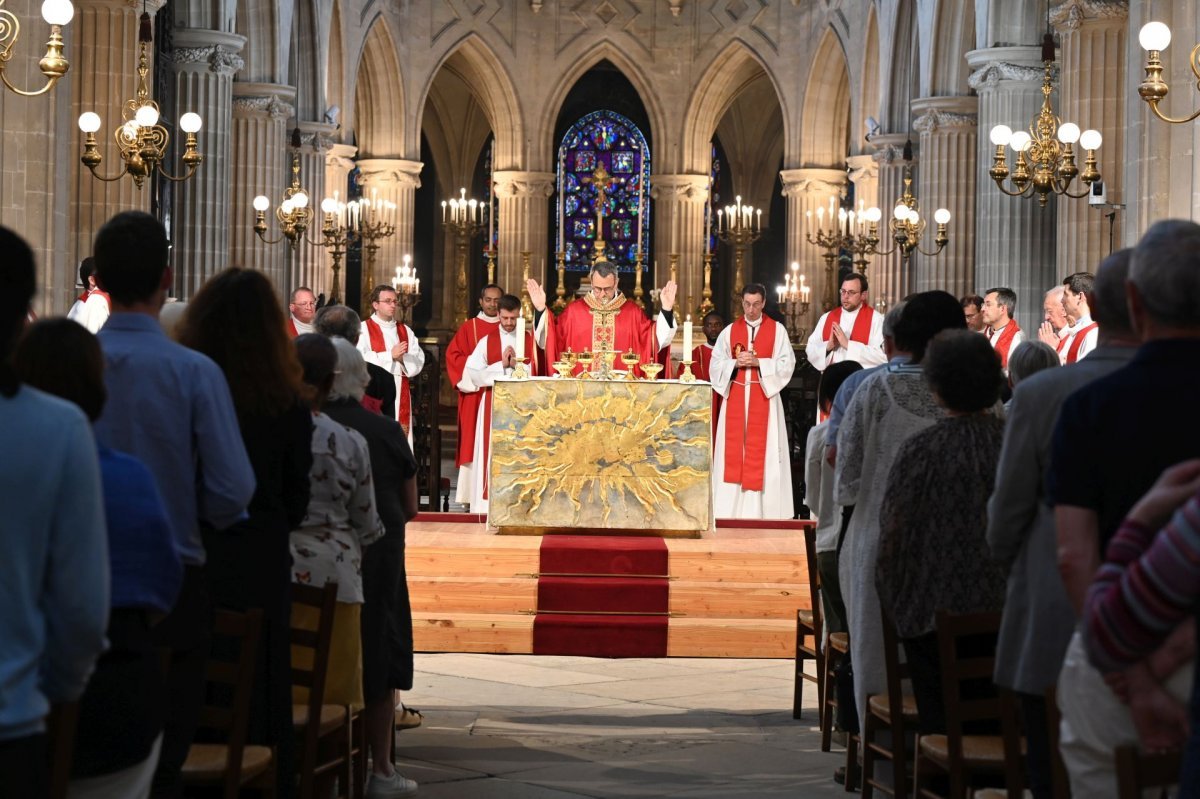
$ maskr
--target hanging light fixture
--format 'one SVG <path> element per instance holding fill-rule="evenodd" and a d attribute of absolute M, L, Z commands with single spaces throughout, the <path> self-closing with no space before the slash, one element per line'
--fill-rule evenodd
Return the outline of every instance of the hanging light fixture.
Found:
<path fill-rule="evenodd" d="M 0 0 L 0 79 L 8 89 L 21 96 L 36 96 L 48 92 L 68 71 L 69 63 L 63 54 L 64 44 L 61 29 L 73 20 L 74 8 L 70 0 L 45 0 L 41 7 L 43 19 L 52 27 L 45 55 L 38 63 L 39 69 L 47 78 L 46 84 L 38 90 L 23 90 L 11 83 L 5 70 L 13 54 L 12 50 L 20 36 L 20 22 L 16 15 L 3 7 L 3 0 Z"/>
<path fill-rule="evenodd" d="M 253 201 L 255 216 L 254 231 L 262 241 L 268 244 L 276 244 L 286 239 L 293 250 L 302 239 L 315 246 L 319 246 L 321 241 L 308 239 L 305 235 L 315 215 L 311 206 L 309 194 L 302 188 L 300 181 L 300 160 L 299 151 L 302 145 L 300 128 L 293 128 L 290 138 L 292 179 L 289 187 L 284 190 L 284 198 L 274 213 L 282 235 L 275 239 L 268 239 L 267 232 L 266 213 L 271 204 L 269 198 L 264 195 L 257 195 Z"/>
<path fill-rule="evenodd" d="M 1169 27 L 1162 22 L 1152 21 L 1143 26 L 1139 33 L 1139 43 L 1147 52 L 1147 61 L 1145 67 L 1146 78 L 1138 87 L 1139 94 L 1158 118 L 1169 123 L 1179 124 L 1188 123 L 1200 117 L 1200 109 L 1183 118 L 1171 118 L 1159 110 L 1159 104 L 1166 96 L 1169 90 L 1167 83 L 1162 79 L 1163 66 L 1160 55 L 1170 44 L 1172 35 Z M 1200 88 L 1200 43 L 1192 49 L 1189 59 L 1191 69 L 1197 80 L 1197 87 Z"/>
<path fill-rule="evenodd" d="M 79 117 L 78 126 L 85 135 L 84 150 L 81 160 L 97 179 L 108 182 L 118 180 L 127 174 L 132 177 L 138 190 L 145 182 L 156 170 L 170 181 L 181 182 L 191 178 L 203 160 L 203 155 L 198 151 L 196 134 L 202 126 L 201 116 L 193 112 L 184 113 L 179 120 L 179 127 L 186 134 L 185 151 L 181 159 L 187 171 L 181 176 L 170 175 L 161 165 L 170 141 L 168 130 L 160 124 L 160 109 L 149 93 L 147 77 L 149 71 L 147 50 L 153 39 L 150 14 L 144 11 L 140 18 L 139 40 L 138 83 L 135 98 L 127 101 L 123 108 L 124 121 L 113 133 L 123 164 L 121 171 L 112 176 L 104 176 L 96 172 L 102 161 L 95 134 L 103 124 L 100 116 L 90 110 Z"/>
<path fill-rule="evenodd" d="M 898 252 L 905 267 L 915 251 L 931 257 L 940 253 L 949 242 L 947 227 L 952 215 L 948 209 L 940 208 L 935 211 L 934 218 L 937 227 L 933 251 L 926 251 L 920 248 L 920 241 L 928 225 L 928 219 L 921 216 L 918 201 L 912 190 L 912 167 L 913 153 L 911 140 L 906 142 L 903 150 L 904 168 L 903 177 L 904 189 L 893 210 L 889 226 L 895 246 L 888 251 L 876 250 L 879 255 L 888 256 Z M 870 221 L 879 222 L 879 216 L 874 216 Z M 874 214 L 880 214 L 876 208 Z"/>

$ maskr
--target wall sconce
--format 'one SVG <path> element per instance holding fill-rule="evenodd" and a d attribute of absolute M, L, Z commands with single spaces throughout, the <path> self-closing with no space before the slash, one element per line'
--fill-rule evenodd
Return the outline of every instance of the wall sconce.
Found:
<path fill-rule="evenodd" d="M 4 0 L 0 0 L 0 79 L 8 89 L 21 96 L 37 96 L 49 91 L 68 71 L 69 63 L 63 54 L 64 44 L 61 31 L 73 18 L 74 8 L 70 0 L 45 0 L 41 7 L 43 19 L 52 27 L 45 55 L 39 62 L 39 69 L 47 78 L 47 83 L 40 89 L 29 91 L 20 89 L 11 83 L 6 73 L 6 68 L 20 34 L 20 22 L 13 13 L 2 7 Z"/>

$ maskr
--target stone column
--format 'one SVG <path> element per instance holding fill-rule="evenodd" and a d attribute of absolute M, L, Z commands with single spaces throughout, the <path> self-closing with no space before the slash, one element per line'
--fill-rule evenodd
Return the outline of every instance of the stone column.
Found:
<path fill-rule="evenodd" d="M 909 141 L 908 134 L 880 134 L 872 137 L 871 141 L 877 148 L 872 156 L 878 168 L 878 203 L 882 216 L 879 226 L 880 251 L 891 251 L 889 255 L 881 255 L 876 258 L 871 277 L 871 297 L 874 302 L 882 301 L 890 307 L 912 292 L 913 276 L 912 261 L 905 267 L 896 246 L 890 227 L 894 209 L 904 192 L 905 162 L 903 158 L 904 144 Z M 914 158 L 911 164 L 915 181 L 917 160 L 914 144 Z M 913 192 L 917 188 L 914 181 Z"/>
<path fill-rule="evenodd" d="M 805 168 L 781 171 L 782 193 L 788 199 L 787 210 L 786 251 L 788 264 L 794 261 L 799 262 L 807 283 L 812 287 L 810 317 L 805 326 L 810 328 L 820 314 L 833 307 L 829 300 L 837 277 L 837 266 L 835 262 L 831 283 L 826 274 L 826 262 L 821 255 L 826 251 L 807 241 L 806 235 L 817 233 L 817 209 L 828 210 L 830 197 L 836 198 L 839 204 L 847 183 L 847 172 L 842 169 Z M 823 226 L 827 229 L 833 228 L 826 219 Z"/>
<path fill-rule="evenodd" d="M 173 53 L 177 109 L 180 114 L 191 110 L 201 115 L 204 125 L 198 135 L 198 146 L 205 159 L 193 177 L 177 186 L 175 215 L 171 233 L 173 244 L 174 292 L 181 299 L 188 299 L 208 278 L 228 266 L 230 253 L 230 229 L 232 93 L 233 75 L 244 66 L 239 54 L 246 40 L 240 35 L 211 30 L 183 28 L 174 31 L 176 48 Z M 172 172 L 181 169 L 176 156 L 167 166 Z"/>
<path fill-rule="evenodd" d="M 267 214 L 267 239 L 274 240 L 283 236 L 274 213 L 283 199 L 284 188 L 290 184 L 290 152 L 286 122 L 294 113 L 295 88 L 289 86 L 235 81 L 233 85 L 232 158 L 231 194 L 229 198 L 231 249 L 229 263 L 262 271 L 274 284 L 278 294 L 283 297 L 289 293 L 284 266 L 291 256 L 291 247 L 285 240 L 272 244 L 262 241 L 253 230 L 255 214 L 252 204 L 254 197 L 261 194 L 270 200 L 271 206 Z M 319 203 L 310 198 L 310 208 L 319 211 Z"/>
<path fill-rule="evenodd" d="M 969 79 L 970 86 L 978 91 L 980 136 L 977 170 L 979 193 L 976 240 L 977 259 L 975 288 L 981 293 L 990 287 L 1005 286 L 1014 290 L 1018 298 L 1016 319 L 1023 330 L 1033 330 L 1042 318 L 1041 304 L 1044 293 L 1056 283 L 1055 247 L 1056 203 L 1053 199 L 1043 208 L 1036 200 L 1009 197 L 1001 192 L 988 175 L 995 147 L 990 143 L 989 135 L 993 125 L 1004 124 L 1015 130 L 1027 130 L 1042 105 L 1043 68 L 1040 47 L 993 47 L 967 53 L 968 63 L 975 70 Z M 1008 148 L 1010 168 L 1014 160 Z"/>
<path fill-rule="evenodd" d="M 932 251 L 935 228 L 932 216 L 938 208 L 947 208 L 952 215 L 948 230 L 950 241 L 944 250 L 936 256 L 928 257 L 914 253 L 912 291 L 941 289 L 960 297 L 974 288 L 976 280 L 976 241 L 975 237 L 976 199 L 977 100 L 971 97 L 929 97 L 913 101 L 914 128 L 919 132 L 922 163 L 916 195 L 921 215 L 929 224 L 919 245 L 927 251 Z"/>
<path fill-rule="evenodd" d="M 703 264 L 705 240 L 705 209 L 709 194 L 709 176 L 690 174 L 661 174 L 650 176 L 650 197 L 654 202 L 653 211 L 654 259 L 658 265 L 643 279 L 644 301 L 650 305 L 649 291 L 663 286 L 670 278 L 670 255 L 678 255 L 676 278 L 678 282 L 677 306 L 683 315 L 696 314 L 703 297 Z M 743 280 L 750 283 L 751 265 L 750 248 L 747 248 Z M 714 292 L 714 302 L 719 308 L 722 304 Z"/>
<path fill-rule="evenodd" d="M 496 275 L 497 283 L 507 292 L 520 297 L 524 288 L 521 284 L 523 267 L 521 252 L 531 252 L 530 276 L 545 286 L 550 271 L 555 269 L 554 254 L 546 249 L 549 238 L 549 198 L 554 194 L 556 173 L 512 170 L 498 170 L 493 173 L 494 188 L 498 202 L 496 221 L 497 227 L 497 253 Z M 456 266 L 453 237 L 448 237 L 446 247 L 447 287 L 453 287 Z M 472 299 L 468 297 L 468 313 L 473 308 Z"/>
<path fill-rule="evenodd" d="M 304 241 L 300 242 L 294 255 L 288 259 L 285 280 L 289 291 L 301 285 L 316 289 L 326 277 L 329 266 L 328 254 L 320 244 L 324 216 L 320 210 L 322 200 L 333 193 L 326 190 L 326 158 L 337 126 L 320 122 L 301 122 L 297 123 L 301 131 L 300 168 L 300 184 L 309 195 L 314 217 Z"/>
<path fill-rule="evenodd" d="M 338 200 L 344 202 L 348 195 L 348 176 L 355 166 L 354 159 L 357 153 L 357 146 L 335 143 L 330 146 L 326 153 L 324 170 L 326 195 L 332 197 L 336 194 Z M 322 266 L 313 277 L 311 287 L 318 295 L 324 293 L 329 300 L 332 287 L 332 259 L 327 250 L 323 250 L 324 254 L 320 262 Z M 339 300 L 345 303 L 345 257 L 340 261 L 339 288 Z"/>
<path fill-rule="evenodd" d="M 1097 154 L 1108 203 L 1124 204 L 1125 91 L 1128 0 L 1067 0 L 1053 10 L 1052 21 L 1060 34 L 1062 61 L 1060 103 L 1060 118 L 1078 124 L 1082 130 L 1093 128 L 1102 132 L 1104 140 Z M 1065 199 L 1059 202 L 1057 225 L 1057 277 L 1061 279 L 1077 271 L 1095 271 L 1096 264 L 1111 251 L 1123 247 L 1119 220 L 1107 218 L 1115 209 L 1091 207 L 1086 199 Z M 1077 161 L 1082 169 L 1085 153 L 1076 147 Z M 1077 192 L 1085 190 L 1077 180 L 1073 188 Z"/>

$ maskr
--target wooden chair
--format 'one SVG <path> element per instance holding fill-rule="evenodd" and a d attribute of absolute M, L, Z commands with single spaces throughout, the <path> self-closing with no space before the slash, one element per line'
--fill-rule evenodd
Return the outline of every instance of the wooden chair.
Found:
<path fill-rule="evenodd" d="M 821 678 L 824 688 L 822 692 L 820 724 L 821 736 L 821 751 L 830 752 L 836 710 L 838 706 L 835 671 L 843 656 L 849 652 L 849 633 L 840 632 L 826 635 L 826 644 Z"/>
<path fill-rule="evenodd" d="M 886 693 L 869 696 L 863 733 L 863 777 L 862 794 L 865 799 L 870 799 L 876 789 L 896 798 L 907 797 L 911 794 L 911 775 L 907 736 L 916 732 L 918 721 L 916 700 L 912 694 L 903 692 L 903 680 L 909 679 L 909 666 L 900 662 L 900 647 L 893 620 L 888 612 L 881 607 L 881 615 L 886 675 Z M 878 780 L 875 775 L 875 766 L 880 757 L 892 763 L 893 783 L 889 784 Z M 876 735 L 884 729 L 890 733 L 890 746 L 884 746 L 876 742 Z"/>
<path fill-rule="evenodd" d="M 52 704 L 50 713 L 46 720 L 48 749 L 48 779 L 46 783 L 48 787 L 47 799 L 66 799 L 71 773 L 76 733 L 80 706 L 77 702 L 61 702 Z"/>
<path fill-rule="evenodd" d="M 1117 769 L 1118 799 L 1142 799 L 1145 790 L 1160 788 L 1160 795 L 1166 796 L 1165 789 L 1178 783 L 1183 759 L 1182 751 L 1178 750 L 1164 753 L 1150 754 L 1140 752 L 1135 745 L 1127 745 L 1116 748 L 1114 755 Z"/>
<path fill-rule="evenodd" d="M 270 747 L 246 745 L 254 670 L 262 624 L 262 611 L 256 609 L 241 613 L 219 610 L 214 613 L 213 637 L 234 639 L 238 645 L 232 662 L 210 655 L 206 669 L 206 699 L 200 715 L 199 727 L 220 732 L 226 741 L 219 744 L 193 743 L 181 773 L 185 787 L 219 788 L 225 799 L 237 799 L 243 787 L 257 788 L 264 797 L 275 797 L 274 753 Z"/>
<path fill-rule="evenodd" d="M 797 609 L 797 616 L 793 711 L 793 719 L 800 719 L 802 714 L 803 686 L 805 680 L 815 683 L 818 691 L 818 708 L 824 707 L 825 685 L 823 679 L 825 660 L 820 644 L 823 624 L 820 595 L 820 581 L 815 548 L 816 526 L 808 526 L 804 531 L 806 559 L 810 592 L 811 610 Z M 814 660 L 816 667 L 815 674 L 809 674 L 804 670 L 805 660 Z M 822 713 L 818 710 L 818 719 L 822 718 Z"/>
<path fill-rule="evenodd" d="M 290 643 L 294 651 L 298 648 L 312 650 L 311 665 L 299 665 L 294 657 L 291 673 L 292 684 L 308 690 L 308 703 L 293 705 L 293 724 L 298 744 L 299 796 L 303 799 L 314 799 L 317 780 L 332 772 L 340 775 L 348 792 L 352 779 L 349 754 L 339 741 L 332 742 L 332 734 L 350 724 L 345 706 L 324 704 L 325 688 L 337 595 L 337 584 L 330 583 L 321 587 L 293 584 L 291 588 L 291 604 L 314 609 L 319 614 L 315 630 L 293 624 L 290 630 Z M 333 750 L 333 757 L 321 749 Z"/>
<path fill-rule="evenodd" d="M 1054 799 L 1071 799 L 1068 774 L 1061 756 L 1060 739 L 1061 714 L 1057 704 L 1056 688 L 1052 686 L 1045 693 L 1047 731 L 1051 754 L 1051 765 L 1052 791 Z"/>
<path fill-rule="evenodd" d="M 1001 700 L 994 690 L 983 696 L 972 689 L 984 682 L 990 684 L 994 668 L 994 651 L 999 629 L 1000 613 L 952 614 L 939 610 L 937 617 L 937 632 L 946 719 L 947 734 L 922 735 L 918 742 L 914 773 L 915 797 L 941 799 L 926 782 L 932 773 L 943 773 L 948 776 L 951 799 L 966 799 L 972 780 L 979 775 L 1003 776 L 1011 796 L 1020 796 L 1020 768 L 1006 769 L 1003 737 L 999 735 L 966 734 L 963 727 L 974 722 L 992 721 L 998 724 L 1001 718 Z M 985 643 L 983 655 L 964 652 L 962 644 L 970 638 Z"/>

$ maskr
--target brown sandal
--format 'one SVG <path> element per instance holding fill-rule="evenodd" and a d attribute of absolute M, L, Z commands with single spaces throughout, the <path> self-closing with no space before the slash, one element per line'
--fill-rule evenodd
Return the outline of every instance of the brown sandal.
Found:
<path fill-rule="evenodd" d="M 418 710 L 403 705 L 395 711 L 395 728 L 398 730 L 410 729 L 422 726 L 423 714 Z"/>

